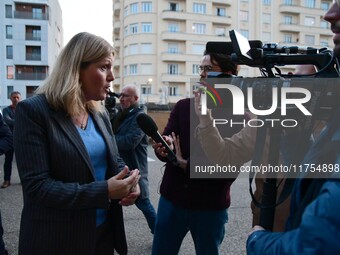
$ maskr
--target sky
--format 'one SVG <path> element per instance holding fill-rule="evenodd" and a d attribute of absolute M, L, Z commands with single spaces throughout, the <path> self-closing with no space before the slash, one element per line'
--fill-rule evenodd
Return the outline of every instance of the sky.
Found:
<path fill-rule="evenodd" d="M 64 45 L 76 34 L 80 32 L 88 32 L 102 37 L 112 44 L 112 30 L 113 32 L 112 11 L 113 7 L 112 4 L 112 0 L 58 0 L 62 11 L 63 24 L 64 36 Z"/>

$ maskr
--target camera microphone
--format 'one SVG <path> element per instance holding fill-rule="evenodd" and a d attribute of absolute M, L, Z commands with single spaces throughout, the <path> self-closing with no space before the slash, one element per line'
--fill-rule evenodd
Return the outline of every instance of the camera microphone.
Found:
<path fill-rule="evenodd" d="M 139 126 L 145 134 L 146 134 L 152 138 L 155 142 L 160 143 L 166 148 L 167 157 L 170 162 L 176 166 L 180 165 L 179 164 L 176 157 L 175 153 L 171 150 L 169 146 L 158 131 L 158 128 L 156 124 L 152 118 L 146 114 L 143 113 L 138 115 L 136 119 Z"/>

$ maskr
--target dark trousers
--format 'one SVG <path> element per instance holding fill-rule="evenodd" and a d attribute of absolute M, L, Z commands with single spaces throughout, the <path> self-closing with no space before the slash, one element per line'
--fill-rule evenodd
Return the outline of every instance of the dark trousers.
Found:
<path fill-rule="evenodd" d="M 4 181 L 10 181 L 11 177 L 12 169 L 12 163 L 14 155 L 14 150 L 11 150 L 5 153 L 5 158 L 3 167 L 4 171 Z"/>

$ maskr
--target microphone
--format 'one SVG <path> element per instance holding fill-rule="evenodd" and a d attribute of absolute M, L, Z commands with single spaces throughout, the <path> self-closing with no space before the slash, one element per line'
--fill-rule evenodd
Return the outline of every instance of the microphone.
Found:
<path fill-rule="evenodd" d="M 156 124 L 152 118 L 146 114 L 143 114 L 143 113 L 138 115 L 136 119 L 139 126 L 145 134 L 146 134 L 152 138 L 155 142 L 160 143 L 166 148 L 167 157 L 170 162 L 176 166 L 180 165 L 179 164 L 176 157 L 175 153 L 171 150 L 169 146 L 158 131 L 158 128 Z"/>

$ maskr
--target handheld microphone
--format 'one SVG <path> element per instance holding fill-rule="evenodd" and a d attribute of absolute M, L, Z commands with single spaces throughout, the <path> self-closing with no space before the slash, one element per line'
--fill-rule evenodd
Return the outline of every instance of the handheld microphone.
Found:
<path fill-rule="evenodd" d="M 170 162 L 176 166 L 180 165 L 179 164 L 176 157 L 175 153 L 171 150 L 169 146 L 158 131 L 158 127 L 154 121 L 151 117 L 143 113 L 138 115 L 136 119 L 139 126 L 145 134 L 146 134 L 152 138 L 155 142 L 160 143 L 166 148 L 167 157 Z"/>

